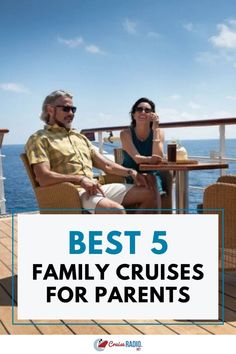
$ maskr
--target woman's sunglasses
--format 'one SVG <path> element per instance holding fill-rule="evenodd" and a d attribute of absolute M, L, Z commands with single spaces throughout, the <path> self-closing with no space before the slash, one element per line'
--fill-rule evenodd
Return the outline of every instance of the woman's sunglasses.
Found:
<path fill-rule="evenodd" d="M 73 115 L 76 111 L 77 109 L 77 107 L 73 106 L 66 106 L 58 105 L 54 107 L 61 108 L 63 112 L 67 112 L 67 113 L 71 111 L 72 111 Z"/>
<path fill-rule="evenodd" d="M 152 109 L 150 108 L 138 107 L 134 110 L 137 112 L 141 112 L 150 113 L 152 112 Z"/>

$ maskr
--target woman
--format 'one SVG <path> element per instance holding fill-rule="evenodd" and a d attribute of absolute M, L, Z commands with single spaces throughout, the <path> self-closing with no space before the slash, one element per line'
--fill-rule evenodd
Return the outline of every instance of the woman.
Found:
<path fill-rule="evenodd" d="M 135 102 L 131 110 L 131 124 L 130 128 L 123 130 L 120 135 L 123 151 L 123 166 L 135 169 L 139 172 L 139 164 L 143 163 L 150 164 L 157 164 L 161 162 L 163 158 L 163 149 L 164 135 L 159 126 L 159 118 L 155 111 L 155 103 L 146 98 L 141 98 Z M 158 207 L 159 209 L 161 206 L 161 202 L 160 195 L 164 193 L 161 179 L 157 171 L 147 175 L 147 182 L 151 188 L 153 188 L 156 192 Z M 126 182 L 132 183 L 131 179 Z"/>

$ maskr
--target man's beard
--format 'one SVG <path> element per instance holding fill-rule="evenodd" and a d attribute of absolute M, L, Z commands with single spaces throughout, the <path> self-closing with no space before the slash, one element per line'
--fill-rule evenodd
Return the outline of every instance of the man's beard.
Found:
<path fill-rule="evenodd" d="M 70 129 L 73 118 L 72 117 L 70 122 L 66 122 L 66 121 L 64 122 L 60 121 L 55 117 L 57 116 L 54 116 L 54 120 L 57 124 L 58 126 L 68 129 Z"/>

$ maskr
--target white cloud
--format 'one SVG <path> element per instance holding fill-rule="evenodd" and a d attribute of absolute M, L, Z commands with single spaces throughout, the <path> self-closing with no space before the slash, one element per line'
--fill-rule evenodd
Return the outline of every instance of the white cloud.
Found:
<path fill-rule="evenodd" d="M 235 27 L 236 27 L 236 20 L 232 19 L 231 19 L 227 21 L 229 24 Z"/>
<path fill-rule="evenodd" d="M 177 110 L 173 108 L 160 108 L 159 112 L 158 112 L 160 116 L 161 122 L 164 122 L 175 121 L 179 120 L 179 114 L 178 110 Z"/>
<path fill-rule="evenodd" d="M 102 51 L 98 46 L 92 44 L 87 46 L 86 45 L 86 49 L 85 47 L 86 51 L 87 51 L 92 54 L 104 54 L 106 53 Z"/>
<path fill-rule="evenodd" d="M 125 31 L 130 34 L 136 34 L 137 30 L 136 31 L 137 24 L 136 22 L 129 20 L 131 19 L 126 18 L 122 24 Z"/>
<path fill-rule="evenodd" d="M 181 99 L 181 96 L 177 94 L 174 94 L 170 96 L 170 99 L 174 100 L 178 100 Z"/>
<path fill-rule="evenodd" d="M 218 60 L 222 58 L 222 55 L 216 54 L 212 52 L 208 51 L 204 52 L 202 52 L 198 53 L 196 57 L 196 61 L 200 62 L 204 62 L 209 64 L 213 64 L 217 62 Z"/>
<path fill-rule="evenodd" d="M 98 118 L 100 118 L 104 121 L 110 121 L 112 119 L 112 115 L 110 114 L 105 113 L 101 112 L 100 112 L 98 116 L 100 117 Z"/>
<path fill-rule="evenodd" d="M 180 114 L 180 118 L 185 121 L 186 120 L 196 120 L 196 116 L 191 113 L 187 112 L 183 111 L 185 112 L 181 112 Z"/>
<path fill-rule="evenodd" d="M 191 100 L 188 104 L 189 107 L 193 109 L 198 109 L 202 107 L 198 104 L 192 101 Z"/>
<path fill-rule="evenodd" d="M 232 100 L 236 100 L 236 95 L 228 95 L 230 96 L 226 96 L 226 99 Z"/>
<path fill-rule="evenodd" d="M 217 63 L 224 62 L 228 63 L 234 67 L 236 67 L 236 20 L 231 19 L 225 22 L 226 23 L 221 23 L 217 25 L 217 34 L 208 38 L 208 42 L 212 44 L 215 49 L 211 51 L 210 50 L 203 52 L 199 52 L 196 57 L 195 60 L 199 62 L 206 63 L 210 65 L 219 64 Z"/>
<path fill-rule="evenodd" d="M 84 42 L 82 37 L 79 37 L 71 39 L 66 39 L 59 37 L 57 39 L 59 43 L 65 44 L 67 46 L 71 48 L 75 48 L 81 46 L 83 43 Z"/>
<path fill-rule="evenodd" d="M 201 82 L 200 82 L 194 85 L 198 90 L 205 90 L 209 87 L 208 86 L 207 82 L 203 81 Z"/>
<path fill-rule="evenodd" d="M 18 93 L 28 93 L 29 91 L 24 85 L 16 83 L 3 83 L 1 84 L 0 85 L 0 89 L 4 90 L 5 91 L 10 91 Z"/>
<path fill-rule="evenodd" d="M 189 32 L 194 34 L 201 35 L 201 36 L 204 35 L 205 31 L 204 25 L 198 23 L 192 24 L 194 23 L 185 23 L 182 25 L 185 30 Z"/>
<path fill-rule="evenodd" d="M 193 32 L 194 28 L 193 24 L 191 23 L 185 23 L 187 24 L 183 24 L 183 26 L 187 31 L 192 32 Z"/>
<path fill-rule="evenodd" d="M 161 108 L 159 114 L 160 112 L 160 116 L 161 122 L 173 122 L 191 120 L 196 120 L 196 115 L 195 115 L 192 113 L 184 111 L 181 111 L 177 109 L 171 108 Z"/>
<path fill-rule="evenodd" d="M 226 23 L 221 23 L 217 25 L 217 35 L 211 36 L 208 40 L 212 45 L 214 49 L 211 51 L 207 51 L 198 53 L 196 57 L 196 61 L 206 63 L 212 65 L 217 64 L 221 62 L 225 62 L 231 65 L 236 69 L 236 20 L 232 19 L 225 22 Z"/>
<path fill-rule="evenodd" d="M 212 113 L 211 118 L 213 117 L 218 118 L 223 118 L 234 117 L 234 113 L 230 112 L 231 111 L 222 110 L 220 111 L 216 111 Z"/>
<path fill-rule="evenodd" d="M 71 39 L 65 39 L 61 37 L 58 37 L 57 39 L 59 43 L 61 43 L 65 45 L 70 48 L 74 48 L 81 47 L 91 54 L 105 54 L 105 52 L 103 51 L 97 46 L 93 44 L 89 45 L 85 45 L 85 42 L 83 38 L 81 37 L 79 37 Z"/>
<path fill-rule="evenodd" d="M 152 32 L 148 32 L 147 35 L 147 37 L 151 38 L 155 38 L 159 39 L 161 36 L 159 33 L 151 31 Z"/>
<path fill-rule="evenodd" d="M 217 24 L 218 34 L 209 38 L 209 41 L 216 47 L 218 47 L 230 49 L 236 49 L 236 22 L 235 20 L 232 20 L 228 21 L 228 24 Z"/>

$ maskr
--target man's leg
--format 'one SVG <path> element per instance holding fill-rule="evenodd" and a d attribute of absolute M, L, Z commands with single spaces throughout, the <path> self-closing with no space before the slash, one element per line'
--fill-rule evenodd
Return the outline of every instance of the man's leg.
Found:
<path fill-rule="evenodd" d="M 105 213 L 120 214 L 124 214 L 126 213 L 122 202 L 124 198 L 128 191 L 132 189 L 133 187 L 134 186 L 125 184 L 117 183 L 112 183 L 110 184 L 106 184 L 101 187 L 106 197 L 107 198 L 100 199 L 98 203 L 96 205 L 95 213 Z"/>
<path fill-rule="evenodd" d="M 157 185 L 156 176 L 151 174 L 147 174 L 147 176 L 146 177 L 148 182 L 151 187 L 152 185 L 153 190 L 155 193 L 157 200 L 156 199 L 157 207 L 155 208 L 161 209 L 161 196 L 159 191 L 157 187 Z"/>
<path fill-rule="evenodd" d="M 139 186 L 135 186 L 127 192 L 123 200 L 122 205 L 126 208 L 131 207 L 135 207 L 139 209 L 145 209 L 140 212 L 142 213 L 156 213 L 157 211 L 156 209 L 160 208 L 158 195 L 160 195 L 155 190 L 144 187 Z M 153 208 L 155 210 L 149 210 Z"/>
<path fill-rule="evenodd" d="M 96 214 L 102 214 L 106 213 L 113 214 L 125 214 L 124 208 L 130 208 L 128 207 L 143 209 L 141 213 L 156 213 L 155 209 L 159 208 L 161 207 L 158 203 L 157 193 L 155 190 L 144 187 L 130 185 L 124 184 L 116 183 L 114 184 L 103 185 L 102 188 L 106 196 L 104 199 L 101 194 L 89 197 L 88 197 L 86 192 L 80 192 L 81 200 L 82 204 L 84 208 L 89 210 L 94 209 Z M 153 209 L 155 210 L 145 210 L 146 209 Z"/>
<path fill-rule="evenodd" d="M 107 198 L 102 198 L 97 204 L 95 210 L 95 214 L 125 214 L 125 211 L 123 206 L 122 205 Z"/>
<path fill-rule="evenodd" d="M 101 187 L 106 197 L 102 196 L 102 194 L 97 194 L 92 196 L 88 196 L 87 192 L 85 190 L 81 190 L 80 193 L 81 202 L 84 209 L 88 210 L 92 213 L 101 214 L 125 214 L 124 208 L 121 204 L 122 200 L 123 200 L 125 195 L 130 188 L 132 188 L 132 185 L 127 186 L 127 185 L 116 183 L 114 184 L 108 184 Z"/>

